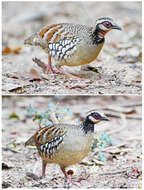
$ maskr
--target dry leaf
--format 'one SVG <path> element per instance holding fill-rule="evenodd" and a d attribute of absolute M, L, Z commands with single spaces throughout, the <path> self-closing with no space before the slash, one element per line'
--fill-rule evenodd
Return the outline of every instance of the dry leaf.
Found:
<path fill-rule="evenodd" d="M 29 172 L 27 172 L 26 175 L 27 177 L 32 178 L 32 179 L 37 181 L 39 178 L 38 176 L 33 173 Z"/>
<path fill-rule="evenodd" d="M 138 178 L 142 173 L 142 171 L 139 171 L 139 169 L 135 167 L 136 168 L 133 167 L 125 173 L 126 176 L 131 178 L 134 179 Z"/>
<path fill-rule="evenodd" d="M 41 79 L 39 72 L 34 69 L 30 69 L 30 71 L 28 72 L 22 72 L 24 73 L 18 72 L 20 73 L 17 72 L 12 75 L 11 78 L 23 80 L 31 82 L 36 81 L 40 81 Z"/>
<path fill-rule="evenodd" d="M 36 76 L 40 76 L 39 72 L 34 69 L 30 69 L 29 73 L 32 75 Z"/>
<path fill-rule="evenodd" d="M 10 54 L 11 53 L 11 49 L 7 46 L 2 50 L 2 54 Z"/>
<path fill-rule="evenodd" d="M 83 83 L 85 84 L 79 83 L 75 83 L 77 84 L 67 84 L 64 86 L 70 89 L 79 88 L 81 88 L 82 89 L 89 86 L 89 84 Z"/>
<path fill-rule="evenodd" d="M 7 165 L 7 164 L 3 162 L 2 165 L 2 170 L 7 170 L 12 168 L 14 168 Z"/>
<path fill-rule="evenodd" d="M 116 58 L 118 62 L 123 63 L 136 63 L 138 61 L 138 57 L 134 56 L 129 56 L 131 55 L 127 56 L 117 56 L 117 58 Z"/>
<path fill-rule="evenodd" d="M 14 135 L 18 135 L 18 133 L 16 132 L 12 132 L 9 134 Z"/>
<path fill-rule="evenodd" d="M 2 54 L 8 54 L 13 53 L 14 54 L 18 54 L 21 49 L 21 47 L 19 46 L 11 48 L 7 46 L 2 50 Z"/>
<path fill-rule="evenodd" d="M 142 62 L 142 52 L 140 52 L 138 56 L 138 61 Z"/>
<path fill-rule="evenodd" d="M 6 188 L 11 187 L 11 182 L 9 181 L 3 181 L 2 184 L 2 188 Z"/>
<path fill-rule="evenodd" d="M 14 87 L 8 90 L 9 92 L 13 92 L 20 91 L 22 90 L 22 86 L 16 86 L 18 87 Z"/>

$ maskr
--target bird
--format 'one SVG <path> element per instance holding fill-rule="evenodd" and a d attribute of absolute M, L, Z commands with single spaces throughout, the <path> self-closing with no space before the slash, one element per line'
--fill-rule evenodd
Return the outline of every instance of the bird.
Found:
<path fill-rule="evenodd" d="M 36 146 L 37 149 L 40 156 L 42 160 L 42 174 L 41 178 L 45 178 L 46 166 L 49 163 L 53 163 L 58 164 L 65 177 L 65 181 L 71 183 L 72 181 L 65 169 L 69 166 L 73 165 L 80 162 L 82 160 L 87 156 L 91 148 L 92 143 L 94 138 L 93 139 L 94 129 L 94 125 L 100 122 L 101 121 L 109 121 L 109 119 L 105 116 L 104 115 L 97 112 L 92 112 L 87 115 L 81 124 L 82 125 L 74 125 L 63 123 L 54 124 L 50 126 L 46 126 L 42 128 L 41 128 L 31 137 L 25 142 L 25 146 L 31 145 L 32 146 Z"/>
<path fill-rule="evenodd" d="M 40 46 L 48 55 L 48 64 L 46 70 L 46 74 L 51 73 L 55 73 L 59 72 L 71 78 L 79 78 L 72 74 L 62 68 L 62 66 L 80 66 L 88 64 L 96 59 L 100 52 L 104 44 L 105 40 L 105 36 L 110 30 L 114 29 L 118 30 L 122 30 L 120 26 L 115 23 L 112 18 L 106 17 L 102 17 L 97 19 L 93 27 L 79 24 L 67 23 L 61 23 L 48 25 L 44 27 L 39 31 L 33 34 L 24 41 L 24 44 L 36 46 Z M 52 66 L 52 57 L 55 61 L 55 67 L 57 71 L 55 71 Z"/>

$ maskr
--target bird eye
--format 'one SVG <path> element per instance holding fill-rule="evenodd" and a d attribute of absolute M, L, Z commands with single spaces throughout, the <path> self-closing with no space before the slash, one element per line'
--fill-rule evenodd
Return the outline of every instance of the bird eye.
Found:
<path fill-rule="evenodd" d="M 94 118 L 98 118 L 99 116 L 99 114 L 97 113 L 92 113 L 92 115 Z"/>
<path fill-rule="evenodd" d="M 103 24 L 105 27 L 109 28 L 113 25 L 111 23 L 106 21 L 106 22 L 103 23 Z"/>

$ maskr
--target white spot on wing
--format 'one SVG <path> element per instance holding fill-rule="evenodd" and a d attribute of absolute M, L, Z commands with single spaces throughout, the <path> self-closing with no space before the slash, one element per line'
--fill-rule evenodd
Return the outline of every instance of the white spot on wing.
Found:
<path fill-rule="evenodd" d="M 58 50 L 59 44 L 57 42 L 56 47 L 57 51 Z"/>
<path fill-rule="evenodd" d="M 53 48 L 52 44 L 50 44 L 48 45 L 49 49 L 52 49 Z"/>
<path fill-rule="evenodd" d="M 52 56 L 55 56 L 55 51 L 53 49 L 52 54 Z"/>

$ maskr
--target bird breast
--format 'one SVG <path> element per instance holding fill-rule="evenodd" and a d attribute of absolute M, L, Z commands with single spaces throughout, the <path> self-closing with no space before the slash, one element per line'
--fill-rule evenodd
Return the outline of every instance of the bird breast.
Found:
<path fill-rule="evenodd" d="M 66 57 L 66 59 L 59 60 L 57 63 L 57 65 L 62 66 L 62 65 L 71 66 L 78 66 L 88 64 L 96 59 L 96 58 L 99 54 L 102 48 L 104 43 L 103 42 L 97 45 L 96 43 L 95 45 L 89 44 L 91 45 L 84 43 L 86 42 L 82 42 L 78 43 L 75 47 L 75 51 L 70 55 Z"/>
<path fill-rule="evenodd" d="M 63 142 L 60 147 L 59 149 L 51 159 L 47 158 L 47 162 L 50 163 L 56 163 L 60 165 L 62 167 L 67 167 L 67 166 L 75 164 L 80 162 L 85 157 L 86 157 L 90 150 L 92 143 L 93 139 L 93 135 L 94 134 L 90 133 L 86 135 L 82 134 L 83 132 L 76 131 L 78 132 L 74 134 L 73 134 L 72 130 L 70 134 L 70 132 L 64 136 Z"/>

